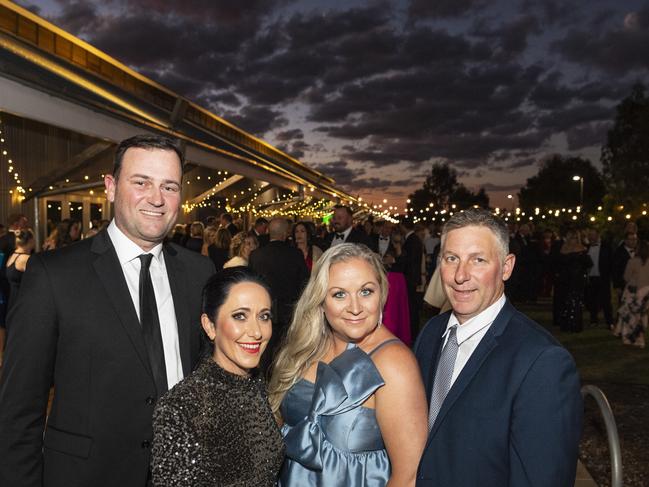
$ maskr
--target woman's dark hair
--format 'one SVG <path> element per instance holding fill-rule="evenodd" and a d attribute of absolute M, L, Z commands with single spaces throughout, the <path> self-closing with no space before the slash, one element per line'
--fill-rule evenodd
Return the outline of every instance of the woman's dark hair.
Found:
<path fill-rule="evenodd" d="M 271 291 L 269 286 L 261 276 L 248 267 L 236 267 L 228 268 L 218 272 L 211 277 L 204 286 L 202 293 L 202 313 L 206 314 L 212 322 L 216 323 L 216 318 L 219 310 L 228 297 L 232 287 L 237 284 L 242 283 L 254 283 L 259 285 L 265 289 L 271 297 Z"/>
<path fill-rule="evenodd" d="M 297 247 L 296 239 L 295 235 L 297 227 L 300 225 L 304 227 L 306 232 L 307 257 L 312 259 L 313 253 L 313 238 L 315 231 L 315 229 L 312 223 L 307 221 L 298 221 L 292 228 L 292 239 L 293 245 Z"/>
<path fill-rule="evenodd" d="M 21 247 L 26 245 L 35 238 L 32 230 L 30 229 L 24 229 L 16 233 L 16 245 Z"/>

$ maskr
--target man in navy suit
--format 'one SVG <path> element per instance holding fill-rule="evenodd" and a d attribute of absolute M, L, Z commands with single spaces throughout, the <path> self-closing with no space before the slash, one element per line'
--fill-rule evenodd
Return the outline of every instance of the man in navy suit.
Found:
<path fill-rule="evenodd" d="M 515 309 L 504 296 L 504 283 L 511 275 L 516 258 L 508 252 L 508 231 L 504 223 L 487 211 L 473 209 L 456 213 L 446 224 L 442 233 L 440 271 L 443 286 L 453 309 L 430 320 L 418 338 L 415 349 L 429 400 L 429 436 L 418 470 L 416 486 L 491 487 L 572 487 L 574 483 L 583 410 L 580 392 L 580 381 L 572 357 L 549 333 Z"/>

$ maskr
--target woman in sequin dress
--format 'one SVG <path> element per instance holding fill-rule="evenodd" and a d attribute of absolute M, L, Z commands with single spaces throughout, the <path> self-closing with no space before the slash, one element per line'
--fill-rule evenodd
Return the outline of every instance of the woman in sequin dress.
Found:
<path fill-rule="evenodd" d="M 593 264 L 586 248 L 581 242 L 579 234 L 576 230 L 568 230 L 564 241 L 559 251 L 555 256 L 555 264 L 557 271 L 557 278 L 555 282 L 555 291 L 557 302 L 557 324 L 563 332 L 581 332 L 583 328 L 583 302 L 588 270 Z"/>
<path fill-rule="evenodd" d="M 282 423 L 287 457 L 280 475 L 280 487 L 353 487 L 414 486 L 417 468 L 427 436 L 426 399 L 419 368 L 411 351 L 382 324 L 381 312 L 387 296 L 387 280 L 380 259 L 364 245 L 345 243 L 328 249 L 314 266 L 310 280 L 296 306 L 294 317 L 283 346 L 277 357 L 269 388 L 272 409 Z"/>
<path fill-rule="evenodd" d="M 270 292 L 263 280 L 250 269 L 238 267 L 221 271 L 210 279 L 203 290 L 203 304 L 202 325 L 214 348 L 211 356 L 205 357 L 196 370 L 162 397 L 155 409 L 153 419 L 152 480 L 155 487 L 223 487 L 274 486 L 284 455 L 283 441 L 267 400 L 266 383 L 256 369 L 272 333 Z"/>

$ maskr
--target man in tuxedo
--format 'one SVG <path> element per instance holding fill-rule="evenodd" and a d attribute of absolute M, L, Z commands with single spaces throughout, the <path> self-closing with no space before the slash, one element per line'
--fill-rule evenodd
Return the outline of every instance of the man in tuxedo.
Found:
<path fill-rule="evenodd" d="M 593 264 L 588 273 L 588 281 L 585 292 L 585 298 L 586 306 L 589 311 L 591 325 L 596 325 L 598 313 L 601 307 L 604 315 L 605 323 L 610 329 L 613 325 L 613 316 L 611 302 L 611 280 L 612 258 L 612 250 L 609 244 L 601 240 L 599 233 L 595 228 L 588 229 L 588 252 Z"/>
<path fill-rule="evenodd" d="M 504 296 L 504 283 L 511 275 L 515 261 L 514 255 L 508 253 L 508 231 L 504 223 L 486 210 L 470 209 L 453 215 L 442 231 L 440 270 L 444 290 L 453 309 L 431 319 L 418 338 L 415 349 L 429 400 L 429 435 L 418 469 L 416 486 L 491 487 L 570 486 L 574 484 L 583 410 L 580 392 L 580 381 L 572 357 L 548 332 L 516 310 Z"/>
<path fill-rule="evenodd" d="M 343 243 L 361 243 L 365 245 L 370 246 L 369 236 L 362 230 L 357 229 L 353 227 L 353 213 L 349 207 L 341 205 L 335 205 L 332 220 L 334 231 L 327 236 L 326 243 L 327 248 Z"/>
<path fill-rule="evenodd" d="M 388 251 L 393 250 L 390 239 L 392 229 L 391 224 L 383 220 L 375 222 L 374 226 L 379 231 L 369 236 L 370 244 L 369 246 L 372 251 L 380 255 L 382 259 Z"/>
<path fill-rule="evenodd" d="M 273 307 L 273 334 L 262 360 L 262 369 L 266 370 L 271 362 L 276 349 L 292 319 L 293 307 L 297 301 L 309 277 L 309 273 L 302 252 L 286 242 L 289 234 L 289 222 L 283 218 L 273 218 L 269 224 L 269 231 L 270 241 L 266 246 L 258 248 L 251 253 L 249 260 L 250 267 L 264 277 L 272 289 Z"/>
<path fill-rule="evenodd" d="M 423 226 L 419 225 L 415 225 L 411 222 L 407 221 L 402 224 L 406 230 L 405 239 L 402 253 L 398 260 L 405 277 L 407 286 L 409 305 L 411 336 L 416 337 L 419 331 L 419 327 L 420 311 L 423 305 L 423 297 L 426 280 L 425 259 L 424 252 L 423 239 L 425 230 Z"/>
<path fill-rule="evenodd" d="M 270 239 L 268 232 L 268 227 L 269 223 L 268 220 L 262 217 L 256 219 L 253 230 L 257 238 L 259 247 L 263 247 L 269 243 Z"/>
<path fill-rule="evenodd" d="M 176 142 L 165 137 L 144 135 L 127 139 L 117 147 L 113 174 L 105 177 L 107 197 L 114 205 L 114 220 L 94 237 L 61 249 L 32 256 L 22 281 L 20 295 L 8 318 L 10 329 L 0 390 L 0 485 L 19 487 L 96 487 L 107 486 L 143 487 L 148 484 L 152 431 L 152 412 L 158 398 L 190 372 L 198 360 L 202 342 L 200 322 L 202 286 L 214 270 L 209 259 L 173 244 L 161 244 L 175 222 L 180 206 L 183 154 Z M 51 413 L 45 422 L 50 386 L 55 385 Z"/>
<path fill-rule="evenodd" d="M 234 224 L 232 216 L 228 213 L 221 214 L 219 219 L 221 228 L 226 228 L 232 236 L 236 235 L 239 231 L 238 227 Z"/>

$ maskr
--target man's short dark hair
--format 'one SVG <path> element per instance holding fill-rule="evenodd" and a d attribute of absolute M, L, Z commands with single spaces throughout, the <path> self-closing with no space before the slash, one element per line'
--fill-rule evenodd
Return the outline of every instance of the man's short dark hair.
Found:
<path fill-rule="evenodd" d="M 232 216 L 228 213 L 222 213 L 220 216 L 221 219 L 223 219 L 229 223 L 232 223 L 233 221 L 233 220 Z"/>
<path fill-rule="evenodd" d="M 344 209 L 349 216 L 352 217 L 353 217 L 353 213 L 351 209 L 351 208 L 345 205 L 335 205 L 334 208 L 334 210 Z"/>
<path fill-rule="evenodd" d="M 446 237 L 449 232 L 453 230 L 470 226 L 480 226 L 488 228 L 494 235 L 498 242 L 503 259 L 509 252 L 509 231 L 505 222 L 500 218 L 487 210 L 471 208 L 460 212 L 456 212 L 444 225 L 441 236 L 442 244 L 443 248 Z"/>
<path fill-rule="evenodd" d="M 140 134 L 121 141 L 116 150 L 115 154 L 113 172 L 113 176 L 116 180 L 119 176 L 124 155 L 128 149 L 134 148 L 138 148 L 150 150 L 154 149 L 172 151 L 176 153 L 180 161 L 181 169 L 183 168 L 185 160 L 183 152 L 178 141 L 169 137 L 158 135 Z"/>
<path fill-rule="evenodd" d="M 256 219 L 254 225 L 256 227 L 260 225 L 268 225 L 269 221 L 266 218 L 260 217 Z"/>

